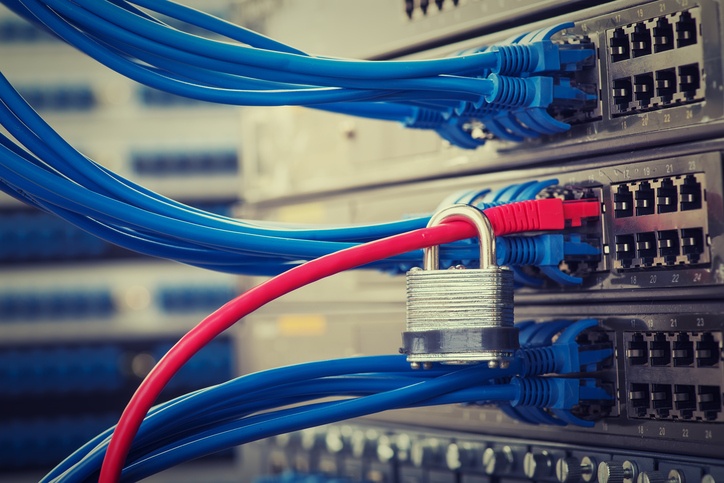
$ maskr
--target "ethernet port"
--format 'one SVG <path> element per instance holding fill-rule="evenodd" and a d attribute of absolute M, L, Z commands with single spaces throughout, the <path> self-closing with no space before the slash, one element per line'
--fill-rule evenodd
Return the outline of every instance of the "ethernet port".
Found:
<path fill-rule="evenodd" d="M 631 365 L 644 365 L 648 362 L 647 344 L 642 334 L 636 332 L 628 343 L 626 349 L 626 357 Z"/>
<path fill-rule="evenodd" d="M 661 185 L 657 190 L 657 201 L 658 213 L 667 213 L 676 212 L 678 209 L 678 190 L 674 185 L 673 180 L 667 178 L 667 179 L 662 180 Z"/>
<path fill-rule="evenodd" d="M 629 400 L 636 416 L 642 417 L 645 416 L 649 406 L 649 390 L 647 384 L 633 383 L 632 382 L 629 393 Z"/>
<path fill-rule="evenodd" d="M 634 93 L 635 99 L 639 102 L 640 106 L 645 107 L 649 105 L 655 94 L 654 83 L 654 77 L 652 73 L 645 73 L 647 74 L 636 75 L 634 78 Z"/>
<path fill-rule="evenodd" d="M 676 24 L 676 40 L 677 48 L 685 47 L 686 46 L 696 44 L 698 40 L 697 26 L 696 21 L 688 11 L 683 11 L 680 15 L 679 19 Z"/>
<path fill-rule="evenodd" d="M 629 46 L 629 41 L 628 37 L 622 28 L 616 28 L 614 31 L 612 36 L 609 41 L 612 62 L 616 62 L 629 59 L 630 55 Z"/>
<path fill-rule="evenodd" d="M 711 367 L 715 366 L 719 363 L 721 356 L 721 351 L 720 342 L 714 338 L 712 334 L 709 333 L 705 333 L 701 335 L 701 340 L 696 343 L 695 355 L 698 367 Z"/>
<path fill-rule="evenodd" d="M 702 228 L 681 229 L 681 243 L 682 253 L 687 256 L 689 263 L 698 263 L 701 255 L 704 251 L 704 236 Z"/>
<path fill-rule="evenodd" d="M 656 89 L 657 95 L 661 100 L 662 103 L 667 103 L 672 101 L 674 95 L 677 91 L 677 78 L 675 69 L 668 69 L 657 71 L 655 75 L 656 77 Z"/>
<path fill-rule="evenodd" d="M 614 214 L 615 218 L 624 218 L 633 216 L 633 194 L 627 185 L 620 185 L 614 195 Z"/>
<path fill-rule="evenodd" d="M 649 342 L 649 359 L 652 366 L 665 366 L 670 364 L 671 360 L 671 346 L 665 335 L 661 333 L 657 333 L 652 341 Z"/>
<path fill-rule="evenodd" d="M 644 23 L 638 23 L 634 28 L 634 30 L 631 34 L 631 51 L 634 58 L 652 54 L 651 53 L 651 33 Z"/>
<path fill-rule="evenodd" d="M 630 78 L 621 78 L 619 79 L 614 79 L 612 92 L 614 103 L 618 106 L 619 110 L 624 111 L 628 110 L 629 104 L 633 98 L 633 92 L 632 83 Z"/>
<path fill-rule="evenodd" d="M 653 408 L 655 409 L 658 417 L 664 418 L 668 417 L 673 406 L 672 389 L 671 385 L 665 384 L 651 384 L 651 399 Z"/>
<path fill-rule="evenodd" d="M 624 268 L 630 267 L 633 259 L 635 258 L 635 242 L 634 235 L 616 235 L 615 240 L 616 254 L 616 258 Z"/>
<path fill-rule="evenodd" d="M 673 399 L 675 409 L 680 412 L 681 417 L 684 419 L 691 419 L 693 416 L 693 412 L 697 407 L 697 402 L 696 387 L 692 385 L 675 385 Z"/>
<path fill-rule="evenodd" d="M 635 194 L 635 201 L 636 215 L 641 216 L 650 215 L 655 213 L 655 192 L 648 181 L 640 182 L 640 184 Z"/>
<path fill-rule="evenodd" d="M 697 181 L 696 177 L 693 175 L 687 175 L 685 178 L 683 183 L 680 187 L 680 207 L 681 211 L 700 209 L 702 206 L 702 194 L 701 183 Z"/>
<path fill-rule="evenodd" d="M 654 262 L 654 259 L 657 255 L 657 251 L 656 232 L 646 232 L 644 233 L 640 233 L 636 235 L 637 245 L 637 252 L 643 266 L 652 266 Z"/>
<path fill-rule="evenodd" d="M 697 400 L 700 411 L 704 412 L 705 419 L 710 420 L 718 419 L 717 418 L 722 409 L 722 404 L 721 391 L 719 386 L 699 386 L 697 393 Z"/>
<path fill-rule="evenodd" d="M 686 100 L 694 100 L 697 96 L 697 92 L 700 87 L 700 70 L 698 64 L 690 64 L 688 65 L 679 67 L 679 90 L 683 93 Z"/>
<path fill-rule="evenodd" d="M 674 34 L 673 27 L 665 17 L 657 19 L 654 29 L 653 27 L 653 36 L 654 52 L 657 53 L 670 50 L 674 48 Z"/>
<path fill-rule="evenodd" d="M 679 237 L 678 230 L 667 230 L 658 232 L 658 243 L 659 255 L 664 258 L 665 263 L 671 265 L 676 263 L 676 259 L 680 253 L 679 242 Z"/>
<path fill-rule="evenodd" d="M 692 366 L 694 359 L 694 350 L 693 343 L 687 334 L 684 333 L 679 335 L 673 344 L 673 349 L 672 353 L 673 357 L 673 364 L 675 367 Z"/>

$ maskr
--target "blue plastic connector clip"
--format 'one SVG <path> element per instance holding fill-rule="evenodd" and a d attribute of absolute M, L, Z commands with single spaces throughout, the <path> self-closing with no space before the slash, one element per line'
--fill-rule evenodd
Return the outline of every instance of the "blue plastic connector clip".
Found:
<path fill-rule="evenodd" d="M 491 46 L 490 50 L 498 53 L 499 59 L 495 72 L 505 75 L 517 75 L 547 73 L 574 72 L 592 64 L 595 57 L 595 50 L 592 43 L 583 39 L 579 39 L 575 42 L 554 42 L 550 39 L 560 31 L 575 26 L 571 21 L 528 33 L 510 40 L 508 44 Z"/>
<path fill-rule="evenodd" d="M 520 350 L 518 356 L 522 361 L 522 368 L 521 375 L 530 376 L 549 374 L 570 374 L 593 371 L 597 369 L 601 363 L 612 356 L 613 350 L 610 344 L 593 344 L 582 346 L 577 343 L 576 339 L 582 332 L 598 325 L 598 321 L 594 319 L 583 319 L 572 324 L 560 333 L 559 337 L 551 346 Z"/>

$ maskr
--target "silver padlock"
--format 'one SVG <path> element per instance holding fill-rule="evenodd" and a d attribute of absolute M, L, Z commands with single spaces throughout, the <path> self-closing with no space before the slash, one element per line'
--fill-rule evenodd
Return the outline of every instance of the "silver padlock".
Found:
<path fill-rule="evenodd" d="M 424 251 L 423 269 L 414 268 L 407 273 L 407 317 L 406 330 L 403 334 L 403 352 L 413 367 L 426 366 L 433 362 L 452 363 L 469 363 L 487 361 L 490 367 L 505 367 L 519 347 L 518 331 L 514 326 L 513 285 L 513 274 L 509 268 L 497 266 L 494 234 L 489 220 L 481 211 L 469 205 L 454 205 L 435 213 L 427 227 L 437 226 L 444 221 L 458 219 L 473 223 L 478 231 L 480 251 L 480 269 L 469 269 L 457 266 L 447 270 L 439 270 L 439 249 L 436 245 Z"/>

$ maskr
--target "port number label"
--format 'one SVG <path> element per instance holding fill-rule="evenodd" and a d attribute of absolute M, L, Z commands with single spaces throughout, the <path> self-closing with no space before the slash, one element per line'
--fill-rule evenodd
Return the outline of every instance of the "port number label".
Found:
<path fill-rule="evenodd" d="M 701 317 L 700 317 L 696 319 L 696 327 L 704 327 L 705 325 L 705 319 Z"/>
<path fill-rule="evenodd" d="M 713 435 L 712 430 L 705 430 L 704 433 L 705 439 L 713 439 Z"/>
<path fill-rule="evenodd" d="M 672 277 L 671 283 L 679 283 L 680 279 L 680 274 L 673 274 Z"/>
<path fill-rule="evenodd" d="M 702 274 L 700 273 L 695 273 L 693 277 L 693 282 L 701 282 L 702 280 Z"/>
<path fill-rule="evenodd" d="M 650 176 L 651 174 L 651 168 L 647 166 L 648 167 L 643 167 L 642 171 L 645 176 Z"/>
<path fill-rule="evenodd" d="M 685 118 L 688 120 L 693 119 L 693 111 L 690 109 L 689 109 L 685 111 Z"/>
<path fill-rule="evenodd" d="M 666 5 L 664 3 L 660 3 L 659 6 L 660 13 L 664 13 L 666 10 Z"/>
<path fill-rule="evenodd" d="M 696 168 L 696 162 L 695 160 L 692 160 L 688 161 L 688 169 L 691 170 L 695 170 Z"/>
<path fill-rule="evenodd" d="M 630 284 L 633 285 L 637 285 L 637 277 L 635 276 L 631 276 L 630 279 Z"/>
<path fill-rule="evenodd" d="M 637 10 L 637 14 L 639 18 L 643 18 L 644 16 L 644 10 L 640 8 Z"/>
<path fill-rule="evenodd" d="M 624 119 L 621 123 L 621 128 L 622 130 L 626 130 L 628 126 L 627 125 L 627 121 L 625 120 Z"/>
<path fill-rule="evenodd" d="M 673 164 L 666 164 L 666 173 L 669 174 L 673 173 L 674 169 Z"/>
<path fill-rule="evenodd" d="M 645 434 L 644 433 L 644 427 L 643 425 L 639 425 L 637 429 L 638 429 L 638 433 L 641 435 Z"/>
<path fill-rule="evenodd" d="M 621 21 L 621 15 L 619 14 L 617 14 L 613 16 L 615 24 L 616 23 L 620 23 Z"/>
<path fill-rule="evenodd" d="M 671 114 L 669 113 L 664 113 L 663 118 L 663 122 L 666 123 L 670 123 L 671 121 Z"/>
<path fill-rule="evenodd" d="M 652 284 L 656 284 L 657 280 L 657 275 L 651 275 L 650 278 L 649 283 Z"/>
<path fill-rule="evenodd" d="M 647 127 L 649 123 L 649 118 L 648 113 L 641 118 L 641 123 L 643 127 Z"/>
<path fill-rule="evenodd" d="M 675 328 L 678 326 L 678 320 L 674 318 L 673 318 L 671 319 L 670 320 L 670 327 Z"/>
<path fill-rule="evenodd" d="M 682 428 L 682 437 L 685 438 L 689 438 L 689 429 L 684 428 L 683 430 Z"/>
<path fill-rule="evenodd" d="M 659 427 L 658 435 L 661 436 L 665 436 L 666 432 L 666 428 L 664 427 Z"/>

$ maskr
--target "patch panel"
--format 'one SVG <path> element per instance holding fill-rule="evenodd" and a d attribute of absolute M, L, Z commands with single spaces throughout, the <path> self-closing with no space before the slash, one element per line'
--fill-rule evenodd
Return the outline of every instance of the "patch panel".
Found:
<path fill-rule="evenodd" d="M 38 470 L 55 464 L 91 438 L 115 423 L 124 405 L 152 365 L 175 341 L 177 337 L 137 337 L 109 340 L 107 338 L 80 342 L 40 342 L 20 344 L 4 344 L 0 353 L 0 386 L 4 387 L 0 400 L 0 475 L 6 472 L 31 469 Z M 166 400 L 184 393 L 228 380 L 236 374 L 234 346 L 229 338 L 222 338 L 215 341 L 190 360 L 186 367 L 171 380 L 161 398 Z M 235 458 L 231 452 L 224 452 L 218 457 L 229 460 Z"/>
<path fill-rule="evenodd" d="M 221 285 L 217 286 L 211 285 L 196 286 L 192 285 L 161 286 L 156 293 L 156 303 L 165 313 L 182 313 L 207 312 L 215 310 L 237 296 L 238 292 L 233 287 L 226 285 Z"/>
<path fill-rule="evenodd" d="M 609 70 L 613 95 L 612 116 L 620 116 L 634 112 L 665 108 L 672 105 L 701 101 L 706 98 L 702 88 L 704 56 L 701 28 L 701 8 L 694 7 L 688 9 L 662 15 L 613 28 L 606 31 L 608 57 L 610 61 Z M 639 9 L 637 16 L 644 15 L 644 11 Z"/>
<path fill-rule="evenodd" d="M 658 178 L 611 185 L 614 211 L 613 232 L 616 247 L 614 267 L 621 270 L 706 263 L 709 259 L 707 249 L 708 219 L 706 193 L 701 187 L 706 184 L 704 173 L 691 173 L 680 176 Z"/>
<path fill-rule="evenodd" d="M 621 474 L 624 467 L 632 471 L 631 477 L 655 475 L 655 470 L 673 471 L 683 481 L 715 480 L 724 470 L 720 459 L 690 458 L 632 449 L 624 451 L 611 448 L 602 449 L 594 446 L 588 441 L 573 445 L 555 445 L 540 440 L 477 434 L 462 431 L 436 430 L 418 425 L 389 424 L 384 426 L 368 422 L 357 422 L 350 424 L 325 426 L 279 438 L 270 438 L 244 448 L 244 458 L 262 460 L 262 475 L 254 479 L 254 483 L 339 482 L 368 482 L 482 483 L 488 481 L 597 481 L 598 474 Z M 354 446 L 353 438 L 362 441 L 367 449 L 362 457 L 357 458 L 354 472 L 347 470 L 346 462 L 350 461 Z M 598 481 L 614 481 L 603 476 Z"/>
<path fill-rule="evenodd" d="M 43 85 L 36 86 L 20 85 L 17 90 L 33 108 L 40 111 L 59 113 L 78 112 L 86 112 L 95 109 L 98 103 L 98 100 L 93 88 L 87 85 Z"/>
<path fill-rule="evenodd" d="M 220 151 L 194 152 L 187 151 L 181 152 L 138 152 L 133 154 L 130 161 L 131 168 L 139 175 L 158 177 L 178 176 L 221 175 L 236 174 L 240 166 L 238 155 L 235 149 Z"/>
<path fill-rule="evenodd" d="M 115 303 L 111 291 L 107 289 L 84 289 L 74 290 L 66 288 L 62 290 L 42 291 L 38 290 L 30 291 L 4 291 L 0 293 L 0 323 L 51 321 L 55 322 L 88 320 L 96 322 L 113 316 L 116 310 Z"/>

